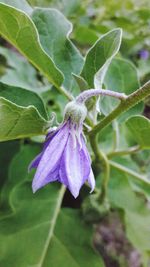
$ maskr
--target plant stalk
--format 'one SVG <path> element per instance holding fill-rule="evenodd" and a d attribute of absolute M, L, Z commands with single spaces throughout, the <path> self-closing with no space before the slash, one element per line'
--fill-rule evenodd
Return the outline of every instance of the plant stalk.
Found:
<path fill-rule="evenodd" d="M 149 81 L 140 88 L 133 93 L 129 95 L 126 99 L 122 100 L 120 104 L 107 116 L 98 123 L 89 133 L 89 135 L 94 136 L 98 134 L 102 129 L 108 125 L 116 118 L 140 102 L 145 98 L 149 96 L 150 94 L 150 81 Z"/>
<path fill-rule="evenodd" d="M 127 98 L 127 96 L 123 93 L 121 93 L 109 90 L 101 89 L 90 89 L 88 90 L 87 90 L 83 92 L 77 96 L 76 101 L 79 103 L 83 103 L 89 99 L 90 98 L 94 96 L 104 95 L 106 96 L 110 96 L 116 98 L 120 99 L 118 100 L 123 100 Z"/>

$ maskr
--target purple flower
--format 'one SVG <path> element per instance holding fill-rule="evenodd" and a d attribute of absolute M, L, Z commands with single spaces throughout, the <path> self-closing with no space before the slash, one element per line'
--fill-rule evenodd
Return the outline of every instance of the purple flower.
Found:
<path fill-rule="evenodd" d="M 149 51 L 145 49 L 144 49 L 140 51 L 139 54 L 140 58 L 144 60 L 147 60 L 149 57 Z"/>
<path fill-rule="evenodd" d="M 80 117 L 80 123 L 78 124 L 72 120 L 72 116 L 70 116 L 68 112 L 66 112 L 67 116 L 63 124 L 59 126 L 57 130 L 51 132 L 47 135 L 43 150 L 30 164 L 29 169 L 33 168 L 37 168 L 32 184 L 33 192 L 35 192 L 42 187 L 47 184 L 56 181 L 58 181 L 66 186 L 70 191 L 75 198 L 79 195 L 80 188 L 87 180 L 93 192 L 95 185 L 95 181 L 91 167 L 91 162 L 89 154 L 85 144 L 84 138 L 82 132 L 82 124 L 83 122 Z"/>

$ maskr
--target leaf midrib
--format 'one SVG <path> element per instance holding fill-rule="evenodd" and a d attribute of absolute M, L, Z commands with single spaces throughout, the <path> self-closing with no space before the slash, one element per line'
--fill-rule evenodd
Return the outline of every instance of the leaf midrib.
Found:
<path fill-rule="evenodd" d="M 44 263 L 47 252 L 52 238 L 56 223 L 59 213 L 61 205 L 65 191 L 66 190 L 64 186 L 62 184 L 60 191 L 59 196 L 57 200 L 56 205 L 54 209 L 53 218 L 54 219 L 50 220 L 50 226 L 47 239 L 46 239 L 42 254 L 41 255 L 40 262 L 39 260 L 38 267 L 43 267 L 43 263 Z"/>

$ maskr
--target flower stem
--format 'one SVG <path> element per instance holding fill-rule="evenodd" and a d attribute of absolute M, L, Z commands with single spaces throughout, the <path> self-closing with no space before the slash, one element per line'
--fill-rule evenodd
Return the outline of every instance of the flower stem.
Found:
<path fill-rule="evenodd" d="M 140 88 L 133 93 L 131 94 L 118 105 L 113 111 L 96 125 L 88 134 L 93 136 L 99 133 L 102 129 L 108 125 L 116 118 L 123 113 L 131 108 L 150 95 L 150 81 L 149 81 Z"/>
<path fill-rule="evenodd" d="M 119 93 L 114 91 L 102 89 L 91 89 L 87 90 L 78 95 L 78 98 L 77 96 L 76 101 L 79 103 L 83 103 L 89 99 L 90 98 L 94 96 L 105 95 L 105 96 L 109 96 L 120 99 L 120 100 L 124 100 L 128 97 L 123 93 Z"/>
<path fill-rule="evenodd" d="M 99 150 L 97 142 L 97 138 L 90 138 L 90 142 L 93 152 L 94 152 L 96 161 L 102 162 L 104 171 L 104 174 L 102 182 L 100 196 L 99 195 L 100 203 L 104 203 L 104 199 L 105 200 L 107 196 L 107 192 L 108 184 L 110 177 L 110 167 L 109 162 L 106 155 L 101 151 Z"/>
<path fill-rule="evenodd" d="M 117 156 L 122 156 L 132 154 L 137 152 L 141 150 L 139 149 L 141 149 L 139 145 L 137 145 L 132 147 L 131 147 L 125 150 L 118 150 L 108 153 L 107 156 L 109 159 Z"/>

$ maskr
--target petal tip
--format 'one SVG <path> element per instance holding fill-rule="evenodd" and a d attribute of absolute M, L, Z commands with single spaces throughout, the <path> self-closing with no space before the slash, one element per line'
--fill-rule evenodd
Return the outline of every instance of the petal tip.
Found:
<path fill-rule="evenodd" d="M 33 182 L 32 185 L 32 192 L 35 193 L 37 192 L 35 191 L 39 191 L 37 190 L 41 187 L 37 186 L 37 184 Z"/>
<path fill-rule="evenodd" d="M 38 189 L 32 187 L 32 192 L 35 194 Z"/>
<path fill-rule="evenodd" d="M 72 195 L 75 199 L 79 196 L 79 191 L 81 190 L 70 189 L 69 187 L 69 190 Z"/>
<path fill-rule="evenodd" d="M 90 174 L 88 180 L 88 182 L 91 188 L 90 193 L 92 193 L 94 191 L 95 187 L 95 180 L 94 175 L 92 170 L 91 168 Z"/>
<path fill-rule="evenodd" d="M 73 194 L 71 193 L 75 199 L 79 196 L 79 193 L 75 194 Z"/>

